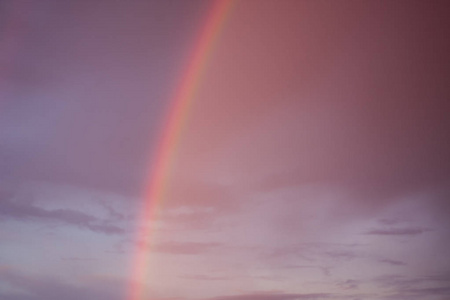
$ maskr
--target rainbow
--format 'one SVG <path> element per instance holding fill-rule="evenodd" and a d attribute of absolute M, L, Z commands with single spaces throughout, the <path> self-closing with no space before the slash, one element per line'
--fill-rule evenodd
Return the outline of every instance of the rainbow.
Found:
<path fill-rule="evenodd" d="M 171 168 L 174 162 L 181 134 L 186 123 L 190 108 L 200 85 L 204 73 L 219 36 L 234 0 L 215 0 L 207 16 L 206 21 L 200 32 L 180 83 L 175 92 L 158 149 L 155 158 L 156 163 L 152 169 L 145 192 L 141 216 L 138 222 L 137 239 L 138 241 L 134 255 L 132 265 L 130 290 L 127 300 L 142 300 L 146 298 L 145 291 L 146 287 L 145 283 L 147 276 L 147 268 L 153 228 L 152 224 L 155 222 L 157 209 L 161 206 L 167 189 Z"/>

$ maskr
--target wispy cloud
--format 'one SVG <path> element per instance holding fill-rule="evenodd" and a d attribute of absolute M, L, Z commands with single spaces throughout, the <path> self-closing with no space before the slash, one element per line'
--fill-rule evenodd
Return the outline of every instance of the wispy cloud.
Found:
<path fill-rule="evenodd" d="M 335 251 L 326 251 L 324 254 L 336 260 L 344 260 L 346 261 L 354 259 L 358 257 L 358 256 L 355 252 L 351 251 L 337 250 L 333 250 Z"/>
<path fill-rule="evenodd" d="M 340 282 L 338 282 L 337 285 L 341 288 L 347 290 L 357 289 L 359 286 L 361 282 L 359 280 L 355 280 L 350 279 Z"/>
<path fill-rule="evenodd" d="M 61 257 L 60 259 L 63 261 L 77 262 L 94 261 L 97 259 L 91 258 L 75 257 Z"/>
<path fill-rule="evenodd" d="M 11 219 L 23 221 L 30 221 L 53 222 L 74 226 L 96 232 L 107 234 L 121 234 L 125 233 L 125 229 L 110 223 L 109 220 L 104 220 L 83 212 L 71 209 L 50 209 L 38 206 L 32 203 L 15 201 L 10 199 L 3 199 L 0 203 L 0 220 L 5 219 Z"/>
<path fill-rule="evenodd" d="M 432 231 L 428 228 L 389 228 L 385 229 L 374 229 L 366 232 L 366 234 L 371 235 L 382 235 L 401 236 L 412 236 L 419 235 L 428 231 Z"/>
<path fill-rule="evenodd" d="M 267 255 L 267 258 L 276 259 L 280 259 L 292 257 L 298 258 L 310 262 L 317 262 L 322 261 L 325 259 L 330 259 L 334 261 L 348 261 L 360 257 L 361 255 L 357 249 L 361 244 L 332 243 L 300 243 L 300 244 L 281 247 L 276 248 Z"/>
<path fill-rule="evenodd" d="M 223 276 L 218 276 L 208 275 L 198 274 L 196 275 L 188 275 L 180 276 L 180 277 L 185 279 L 200 280 L 205 280 L 209 281 L 210 280 L 214 281 L 221 280 L 229 280 L 234 278 Z"/>
<path fill-rule="evenodd" d="M 324 293 L 316 293 L 302 294 L 292 293 L 270 292 L 263 292 L 261 293 L 247 294 L 227 296 L 223 296 L 211 298 L 208 300 L 311 300 L 328 299 L 332 297 L 332 294 Z"/>
<path fill-rule="evenodd" d="M 282 267 L 284 269 L 316 269 L 321 271 L 324 276 L 330 276 L 331 274 L 330 270 L 333 268 L 329 267 L 321 266 L 307 265 L 290 265 Z"/>
<path fill-rule="evenodd" d="M 389 274 L 391 275 L 386 275 L 380 276 L 373 281 L 380 287 L 387 288 L 385 287 L 392 288 L 405 288 L 423 283 L 425 281 L 421 278 L 410 278 L 402 275 L 394 274 Z"/>
<path fill-rule="evenodd" d="M 396 266 L 403 266 L 408 265 L 405 262 L 397 260 L 387 259 L 379 259 L 378 262 L 384 263 Z"/>
<path fill-rule="evenodd" d="M 193 255 L 205 253 L 210 251 L 220 246 L 222 244 L 210 242 L 212 243 L 190 242 L 165 242 L 156 244 L 152 247 L 152 251 L 164 253 L 169 254 L 180 254 Z"/>
<path fill-rule="evenodd" d="M 380 287 L 386 288 L 390 288 L 394 289 L 398 291 L 408 291 L 418 293 L 418 291 L 422 291 L 430 288 L 430 283 L 432 288 L 443 287 L 450 287 L 450 277 L 448 273 L 434 275 L 410 277 L 396 274 L 380 276 L 374 280 L 374 283 Z"/>
<path fill-rule="evenodd" d="M 122 287 L 117 284 L 106 284 L 82 286 L 77 286 L 67 283 L 55 278 L 40 276 L 32 276 L 7 267 L 0 268 L 0 281 L 8 284 L 14 287 L 17 292 L 4 292 L 0 291 L 0 298 L 7 300 L 55 300 L 59 299 L 76 300 L 82 299 L 89 300 L 120 300 L 120 290 Z"/>

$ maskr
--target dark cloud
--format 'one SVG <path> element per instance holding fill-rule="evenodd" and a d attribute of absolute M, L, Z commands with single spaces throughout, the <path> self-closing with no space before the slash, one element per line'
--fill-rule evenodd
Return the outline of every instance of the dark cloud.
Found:
<path fill-rule="evenodd" d="M 410 277 L 399 275 L 387 275 L 376 278 L 375 283 L 382 287 L 391 289 L 393 293 L 392 297 L 387 297 L 384 299 L 425 299 L 437 297 L 448 297 L 450 294 L 450 277 L 446 274 L 441 274 L 437 275 L 414 277 Z"/>
<path fill-rule="evenodd" d="M 330 276 L 332 267 L 319 266 L 307 265 L 299 265 L 291 264 L 286 266 L 280 267 L 283 269 L 316 269 L 321 271 L 324 276 Z"/>
<path fill-rule="evenodd" d="M 207 300 L 313 300 L 328 299 L 332 298 L 333 294 L 321 293 L 299 294 L 282 293 L 270 292 L 264 293 L 246 294 L 238 295 L 228 296 L 214 297 Z"/>
<path fill-rule="evenodd" d="M 411 277 L 400 275 L 393 274 L 391 275 L 386 275 L 378 277 L 373 281 L 379 286 L 385 288 L 389 288 L 400 291 L 400 290 L 404 290 L 418 287 L 430 281 L 426 277 Z"/>
<path fill-rule="evenodd" d="M 20 221 L 26 221 L 49 222 L 57 223 L 74 226 L 96 232 L 107 234 L 122 234 L 126 232 L 124 228 L 108 223 L 113 220 L 104 220 L 83 212 L 71 209 L 51 209 L 40 207 L 32 203 L 21 201 L 17 201 L 13 199 L 2 199 L 0 202 L 0 220 L 12 219 Z"/>
<path fill-rule="evenodd" d="M 447 286 L 443 287 L 423 288 L 417 288 L 407 289 L 402 292 L 404 292 L 424 296 L 450 296 L 450 286 Z"/>
<path fill-rule="evenodd" d="M 422 234 L 431 230 L 428 228 L 390 228 L 388 229 L 374 229 L 367 232 L 366 233 L 366 234 L 371 235 L 383 235 L 402 236 L 413 236 Z"/>
<path fill-rule="evenodd" d="M 0 280 L 12 286 L 21 292 L 9 293 L 0 291 L 0 295 L 1 299 L 10 300 L 55 300 L 59 299 L 76 300 L 84 299 L 89 300 L 121 300 L 120 291 L 125 286 L 119 286 L 116 281 L 115 284 L 109 283 L 96 286 L 76 286 L 62 281 L 58 279 L 42 276 L 36 277 L 21 273 L 13 269 L 2 267 L 0 270 Z"/>

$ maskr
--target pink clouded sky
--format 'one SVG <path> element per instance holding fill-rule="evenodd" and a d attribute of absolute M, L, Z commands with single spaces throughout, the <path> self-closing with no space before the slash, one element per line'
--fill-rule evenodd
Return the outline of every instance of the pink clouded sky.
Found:
<path fill-rule="evenodd" d="M 375 300 L 446 300 L 450 298 L 449 219 L 450 142 L 449 67 L 449 5 L 444 1 L 370 1 L 235 0 L 211 57 L 178 144 L 166 197 L 158 208 L 147 263 L 146 300 L 320 300 L 324 299 Z M 133 258 L 140 244 L 134 236 L 141 224 L 138 217 L 149 172 L 154 167 L 158 140 L 174 92 L 213 1 L 107 1 L 6 0 L 0 6 L 0 300 L 127 300 Z"/>

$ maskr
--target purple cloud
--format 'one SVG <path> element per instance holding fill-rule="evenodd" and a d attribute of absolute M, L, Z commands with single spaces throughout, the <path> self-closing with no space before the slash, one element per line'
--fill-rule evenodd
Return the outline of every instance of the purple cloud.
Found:
<path fill-rule="evenodd" d="M 234 278 L 223 276 L 216 276 L 208 275 L 198 274 L 196 275 L 189 275 L 179 276 L 182 278 L 196 280 L 214 280 L 212 281 L 221 280 L 229 280 Z"/>
<path fill-rule="evenodd" d="M 214 249 L 222 245 L 218 243 L 212 243 L 190 242 L 164 242 L 155 245 L 152 249 L 153 251 L 158 252 L 169 254 L 182 254 L 193 255 L 205 253 Z"/>
<path fill-rule="evenodd" d="M 424 288 L 417 288 L 407 289 L 403 291 L 405 292 L 421 295 L 424 296 L 450 296 L 450 286 L 446 286 L 442 287 Z"/>
<path fill-rule="evenodd" d="M 408 289 L 413 287 L 417 287 L 421 285 L 426 282 L 427 282 L 427 279 L 420 277 L 410 278 L 410 277 L 399 275 L 393 274 L 391 275 L 387 275 L 381 276 L 375 279 L 374 282 L 379 286 L 385 288 L 392 288 L 398 290 L 403 290 Z"/>
<path fill-rule="evenodd" d="M 387 229 L 374 229 L 367 232 L 366 233 L 366 234 L 371 235 L 385 235 L 400 236 L 404 235 L 409 236 L 413 236 L 421 234 L 425 232 L 430 231 L 430 229 L 426 228 L 391 228 Z"/>
<path fill-rule="evenodd" d="M 381 299 L 435 299 L 435 297 L 444 297 L 438 299 L 446 299 L 450 294 L 450 282 L 448 274 L 441 274 L 441 275 L 413 277 L 409 277 L 398 275 L 386 275 L 375 279 L 375 283 L 381 287 L 388 288 L 393 291 L 392 295 Z"/>
<path fill-rule="evenodd" d="M 337 260 L 346 260 L 346 261 L 354 259 L 359 256 L 357 254 L 351 251 L 336 250 L 334 251 L 328 251 L 324 253 L 325 255 Z"/>
<path fill-rule="evenodd" d="M 357 289 L 359 286 L 361 282 L 358 280 L 354 280 L 348 279 L 348 280 L 341 282 L 340 281 L 337 285 L 341 288 L 347 290 Z"/>
<path fill-rule="evenodd" d="M 215 297 L 208 300 L 312 300 L 327 299 L 332 298 L 333 294 L 323 293 L 297 294 L 288 293 L 264 292 L 266 293 L 245 294 L 239 295 L 225 296 Z"/>
<path fill-rule="evenodd" d="M 384 263 L 396 266 L 403 266 L 408 265 L 405 262 L 396 260 L 388 259 L 379 259 L 378 262 Z"/>
<path fill-rule="evenodd" d="M 0 220 L 5 219 L 11 219 L 25 221 L 34 221 L 55 222 L 87 229 L 96 232 L 107 234 L 122 234 L 126 231 L 122 228 L 108 223 L 108 220 L 103 220 L 96 217 L 76 210 L 68 209 L 48 209 L 40 207 L 31 203 L 3 199 L 0 203 Z"/>
<path fill-rule="evenodd" d="M 386 275 L 378 277 L 374 281 L 377 285 L 381 287 L 394 289 L 399 292 L 406 293 L 414 293 L 416 294 L 434 291 L 435 292 L 447 292 L 450 286 L 450 278 L 449 274 L 443 274 L 424 276 L 410 277 L 399 275 Z M 429 288 L 430 283 L 435 287 Z"/>
<path fill-rule="evenodd" d="M 283 269 L 316 269 L 321 271 L 324 276 L 330 276 L 331 274 L 330 270 L 333 268 L 329 267 L 320 266 L 306 265 L 291 265 L 284 266 Z"/>
<path fill-rule="evenodd" d="M 98 286 L 77 286 L 67 283 L 55 278 L 40 276 L 39 277 L 27 275 L 10 268 L 4 267 L 0 269 L 0 281 L 7 283 L 21 292 L 0 292 L 0 298 L 6 300 L 55 300 L 59 299 L 76 300 L 82 299 L 89 300 L 121 300 L 120 291 L 124 286 L 118 285 L 116 281 L 114 284 L 109 283 Z"/>

